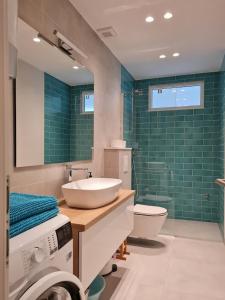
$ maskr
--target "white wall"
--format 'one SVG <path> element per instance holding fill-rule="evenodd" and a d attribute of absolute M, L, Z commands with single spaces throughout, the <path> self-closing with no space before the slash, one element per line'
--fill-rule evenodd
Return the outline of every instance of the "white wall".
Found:
<path fill-rule="evenodd" d="M 44 73 L 27 63 L 19 59 L 18 63 L 16 87 L 16 142 L 16 166 L 18 167 L 38 165 L 44 165 Z"/>
<path fill-rule="evenodd" d="M 8 66 L 7 64 L 8 60 L 7 53 L 8 55 L 7 30 L 7 0 L 2 0 L 0 3 L 0 299 L 8 299 L 8 286 L 7 282 L 8 280 L 6 264 L 6 253 L 7 245 L 6 238 L 7 218 L 6 209 L 7 205 L 6 188 L 6 181 L 8 169 L 8 152 L 7 141 L 8 133 L 6 123 L 7 118 L 9 115 L 8 109 L 7 111 L 9 101 L 8 92 Z"/>
<path fill-rule="evenodd" d="M 75 162 L 80 166 L 88 166 L 93 172 L 95 176 L 103 176 L 104 166 L 104 147 L 109 146 L 111 139 L 120 137 L 120 67 L 120 63 L 111 52 L 104 44 L 68 0 L 46 0 L 42 1 L 30 0 L 19 0 L 19 14 L 22 19 L 46 37 L 53 42 L 57 42 L 53 33 L 55 29 L 59 31 L 81 49 L 88 57 L 88 60 L 78 56 L 79 60 L 89 69 L 94 73 L 95 89 L 95 107 L 94 130 L 94 158 L 92 162 Z M 65 166 L 61 164 L 54 165 L 24 168 L 14 168 L 12 163 L 11 166 L 11 190 L 16 191 L 54 194 L 61 195 L 61 185 L 65 180 Z M 11 151 L 11 163 L 13 160 L 12 145 L 9 150 Z M 12 125 L 12 114 L 11 112 L 10 120 Z"/>

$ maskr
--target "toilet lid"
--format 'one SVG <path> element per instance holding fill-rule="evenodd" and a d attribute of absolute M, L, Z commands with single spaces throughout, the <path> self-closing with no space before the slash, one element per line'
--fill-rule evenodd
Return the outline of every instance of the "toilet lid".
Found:
<path fill-rule="evenodd" d="M 134 213 L 136 214 L 143 215 L 147 215 L 151 216 L 156 215 L 163 215 L 167 214 L 167 209 L 166 209 L 162 207 L 152 206 L 137 204 L 134 207 Z"/>

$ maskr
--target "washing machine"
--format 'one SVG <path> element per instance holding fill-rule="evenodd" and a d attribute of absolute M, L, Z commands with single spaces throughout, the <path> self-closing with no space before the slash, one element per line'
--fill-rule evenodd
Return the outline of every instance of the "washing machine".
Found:
<path fill-rule="evenodd" d="M 72 230 L 70 220 L 65 216 L 59 213 L 59 215 L 38 226 L 27 231 L 11 239 L 9 243 L 9 293 L 9 300 L 86 300 L 85 295 L 80 281 L 77 277 L 73 275 L 73 249 Z"/>

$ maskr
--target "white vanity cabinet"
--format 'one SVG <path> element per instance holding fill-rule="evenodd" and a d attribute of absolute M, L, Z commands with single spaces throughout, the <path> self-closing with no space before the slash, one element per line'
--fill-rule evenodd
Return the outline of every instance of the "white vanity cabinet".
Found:
<path fill-rule="evenodd" d="M 133 197 L 132 197 L 123 203 L 109 214 L 94 225 L 86 231 L 79 233 L 79 276 L 82 283 L 85 289 L 86 289 L 102 269 L 123 242 L 132 231 L 133 229 L 133 214 L 131 208 L 133 204 Z"/>
<path fill-rule="evenodd" d="M 120 246 L 133 230 L 133 215 L 134 195 L 134 191 L 128 190 L 120 190 L 118 197 L 115 201 L 103 207 L 89 210 L 77 209 L 70 208 L 64 203 L 60 208 L 61 213 L 67 215 L 71 220 L 73 232 L 73 241 L 74 245 L 73 250 L 73 264 L 74 274 L 79 277 L 84 288 L 87 289 L 91 283 Z"/>

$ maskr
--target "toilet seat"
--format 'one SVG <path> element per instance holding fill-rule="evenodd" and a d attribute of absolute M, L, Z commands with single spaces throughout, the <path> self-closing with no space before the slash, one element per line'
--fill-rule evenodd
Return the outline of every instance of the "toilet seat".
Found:
<path fill-rule="evenodd" d="M 134 210 L 133 210 L 135 215 L 152 216 L 163 216 L 167 215 L 167 209 L 166 209 L 162 207 L 155 206 L 151 206 L 145 205 L 137 204 L 134 206 Z"/>

